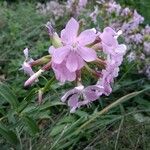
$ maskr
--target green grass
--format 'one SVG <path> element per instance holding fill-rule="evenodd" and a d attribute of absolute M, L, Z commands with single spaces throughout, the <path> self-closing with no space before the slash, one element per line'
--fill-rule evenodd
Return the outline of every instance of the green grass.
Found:
<path fill-rule="evenodd" d="M 65 104 L 61 103 L 60 98 L 65 91 L 70 88 L 70 84 L 68 84 L 63 87 L 55 82 L 53 79 L 53 73 L 46 73 L 45 75 L 48 79 L 48 80 L 44 77 L 40 78 L 40 82 L 34 86 L 24 89 L 23 86 L 24 82 L 27 78 L 19 69 L 24 59 L 22 51 L 27 45 L 31 51 L 31 56 L 36 59 L 46 53 L 50 44 L 49 38 L 45 29 L 44 24 L 49 20 L 49 16 L 43 16 L 36 13 L 35 4 L 27 2 L 25 3 L 12 3 L 11 5 L 5 6 L 0 5 L 0 77 L 0 142 L 1 150 L 11 149 L 26 150 L 30 149 L 37 150 L 57 150 L 61 149 L 76 150 L 131 150 L 146 150 L 150 149 L 150 107 L 149 96 L 150 98 L 149 81 L 143 76 L 138 74 L 134 66 L 126 62 L 122 65 L 120 74 L 115 83 L 112 94 L 108 97 L 104 96 L 96 102 L 92 103 L 90 107 L 83 107 L 74 114 L 69 114 L 69 109 Z M 43 87 L 45 85 L 45 91 L 49 91 L 44 94 L 43 104 L 39 105 L 37 101 L 37 93 L 39 88 Z M 63 26 L 66 19 L 62 18 L 56 23 L 58 31 Z M 86 79 L 88 83 L 88 80 L 92 81 L 92 79 Z"/>

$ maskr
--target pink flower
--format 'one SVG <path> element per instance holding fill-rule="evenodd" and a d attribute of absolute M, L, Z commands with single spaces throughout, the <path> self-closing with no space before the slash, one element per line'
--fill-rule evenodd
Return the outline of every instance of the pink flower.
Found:
<path fill-rule="evenodd" d="M 119 68 L 116 64 L 116 62 L 112 60 L 108 60 L 110 61 L 107 61 L 107 65 L 105 69 L 102 70 L 102 75 L 104 76 L 100 79 L 99 80 L 97 84 L 103 87 L 104 87 L 104 92 L 102 93 L 108 96 L 112 91 L 111 85 L 114 81 L 114 78 L 118 76 Z"/>
<path fill-rule="evenodd" d="M 22 63 L 22 68 L 19 70 L 23 70 L 27 75 L 31 76 L 35 73 L 34 72 L 31 67 L 30 64 L 32 61 L 33 63 L 33 59 L 29 59 L 29 54 L 28 56 L 29 52 L 28 48 L 26 48 L 25 50 L 24 48 L 23 54 L 24 52 L 25 60 L 23 64 Z"/>
<path fill-rule="evenodd" d="M 97 20 L 97 17 L 99 13 L 99 9 L 97 5 L 94 7 L 94 10 L 90 15 L 91 18 L 94 23 L 96 24 Z"/>
<path fill-rule="evenodd" d="M 150 42 L 145 41 L 144 44 L 144 49 L 143 50 L 145 54 L 149 56 L 150 54 Z"/>
<path fill-rule="evenodd" d="M 107 27 L 103 29 L 105 30 L 101 33 L 100 32 L 100 37 L 102 41 L 103 50 L 106 51 L 110 52 L 110 50 L 112 50 L 115 46 L 116 48 L 116 46 L 118 43 L 116 38 L 114 37 L 118 35 L 117 34 L 112 28 L 108 27 Z"/>
<path fill-rule="evenodd" d="M 66 61 L 65 60 L 59 64 L 54 63 L 52 59 L 52 68 L 55 74 L 56 78 L 56 79 L 63 83 L 66 81 L 74 81 L 76 78 L 76 73 L 75 72 L 71 72 L 67 69 L 66 65 Z M 53 54 L 55 50 L 55 49 L 52 45 L 49 49 L 49 52 L 52 56 Z"/>
<path fill-rule="evenodd" d="M 75 4 L 77 5 L 77 9 L 78 11 L 84 8 L 86 5 L 88 1 L 89 0 L 67 0 L 67 4 L 68 8 L 72 8 Z M 77 4 L 77 2 L 78 2 L 78 3 Z"/>
<path fill-rule="evenodd" d="M 94 101 L 99 98 L 99 97 L 102 93 L 103 91 L 103 87 L 96 85 L 89 86 L 85 88 L 83 88 L 85 87 L 81 85 L 77 87 L 76 87 L 73 89 L 68 91 L 61 99 L 63 102 L 68 101 L 68 107 L 69 105 L 71 109 L 70 112 L 72 113 L 76 111 L 76 109 L 84 105 L 86 105 Z"/>
<path fill-rule="evenodd" d="M 135 24 L 139 24 L 143 23 L 144 19 L 144 17 L 139 14 L 136 10 L 134 10 L 133 19 L 133 20 Z"/>
<path fill-rule="evenodd" d="M 113 1 L 112 1 L 108 3 L 108 10 L 107 8 L 108 13 L 113 13 L 113 12 L 117 14 L 115 15 L 119 15 L 121 10 L 121 6 L 115 2 Z"/>
<path fill-rule="evenodd" d="M 63 62 L 65 62 L 67 68 L 70 72 L 74 72 L 81 69 L 84 65 L 84 61 L 89 62 L 96 60 L 97 56 L 95 51 L 92 49 L 88 47 L 88 45 L 94 42 L 96 38 L 95 30 L 91 29 L 86 30 L 80 33 L 79 37 L 78 35 L 79 27 L 79 23 L 73 18 L 71 18 L 64 29 L 61 32 L 61 38 L 63 45 L 63 46 L 56 49 L 52 55 L 53 62 L 56 64 L 60 64 Z"/>
<path fill-rule="evenodd" d="M 112 28 L 108 27 L 106 27 L 103 32 L 103 33 L 100 34 L 101 41 L 102 43 L 103 51 L 107 56 L 106 64 L 106 68 L 102 70 L 102 78 L 100 79 L 99 80 L 97 84 L 103 86 L 104 88 L 104 93 L 102 94 L 109 95 L 112 91 L 111 85 L 114 81 L 114 78 L 118 76 L 119 68 L 123 60 L 123 57 L 126 51 L 126 46 L 123 44 L 119 44 L 117 40 L 118 37 L 121 33 L 121 31 L 115 32 Z"/>
<path fill-rule="evenodd" d="M 118 36 L 123 32 L 119 31 L 117 32 L 112 29 L 113 28 L 107 27 L 106 27 L 103 32 L 104 33 L 100 33 L 101 43 L 102 41 L 103 52 L 109 56 L 111 55 L 111 57 L 115 57 L 120 58 L 125 54 L 126 50 L 126 46 L 123 44 L 119 44 L 117 40 Z M 122 61 L 122 59 L 119 60 Z"/>
<path fill-rule="evenodd" d="M 85 7 L 87 3 L 88 0 L 79 0 L 79 6 L 81 7 Z"/>
<path fill-rule="evenodd" d="M 20 69 L 24 70 L 24 71 L 27 75 L 31 76 L 35 73 L 34 72 L 31 67 L 29 63 L 30 62 L 26 63 L 28 62 L 24 62 L 22 65 L 22 68 Z"/>
<path fill-rule="evenodd" d="M 131 10 L 127 7 L 123 9 L 121 15 L 122 16 L 128 16 L 131 12 Z"/>

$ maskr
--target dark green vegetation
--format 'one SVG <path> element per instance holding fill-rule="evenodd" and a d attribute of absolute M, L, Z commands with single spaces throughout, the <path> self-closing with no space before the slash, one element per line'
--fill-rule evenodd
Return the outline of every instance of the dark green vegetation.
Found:
<path fill-rule="evenodd" d="M 116 149 L 121 150 L 150 150 L 150 97 L 149 82 L 145 77 L 138 74 L 134 68 L 135 64 L 129 64 L 125 61 L 121 68 L 120 76 L 116 80 L 113 92 L 109 97 L 103 97 L 98 101 L 94 103 L 89 107 L 80 109 L 74 114 L 70 114 L 67 106 L 60 102 L 60 98 L 65 90 L 69 89 L 70 85 L 67 84 L 64 89 L 53 81 L 53 73 L 48 73 L 44 75 L 48 78 L 41 77 L 38 85 L 25 89 L 23 87 L 24 81 L 28 78 L 19 69 L 24 59 L 22 51 L 27 45 L 31 51 L 31 55 L 33 59 L 48 53 L 47 51 L 50 44 L 49 38 L 45 29 L 44 24 L 49 20 L 49 16 L 42 16 L 36 13 L 35 4 L 31 3 L 21 3 L 17 4 L 13 3 L 7 6 L 3 5 L 0 6 L 0 87 L 0 149 L 4 150 L 13 148 L 18 150 L 22 149 L 45 150 L 73 149 L 78 150 L 112 150 Z M 37 89 L 44 86 L 48 93 L 44 95 L 43 103 L 40 106 L 37 101 Z M 55 23 L 58 30 L 65 24 L 64 18 Z M 108 108 L 103 110 L 106 106 Z"/>

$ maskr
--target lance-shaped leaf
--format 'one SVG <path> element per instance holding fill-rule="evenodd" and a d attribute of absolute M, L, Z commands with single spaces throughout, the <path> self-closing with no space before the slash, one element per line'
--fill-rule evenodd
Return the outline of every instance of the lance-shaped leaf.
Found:
<path fill-rule="evenodd" d="M 19 102 L 18 101 L 16 96 L 12 90 L 6 85 L 4 84 L 0 84 L 0 96 L 2 97 L 4 101 L 8 102 L 11 106 L 12 108 L 17 109 L 18 107 Z"/>

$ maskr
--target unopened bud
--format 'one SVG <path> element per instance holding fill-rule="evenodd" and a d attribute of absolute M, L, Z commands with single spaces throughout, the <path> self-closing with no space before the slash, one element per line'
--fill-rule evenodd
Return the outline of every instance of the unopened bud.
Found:
<path fill-rule="evenodd" d="M 56 32 L 55 32 L 52 38 L 52 45 L 56 48 L 58 48 L 62 46 L 62 44 L 61 40 Z"/>
<path fill-rule="evenodd" d="M 24 86 L 28 86 L 32 84 L 41 74 L 41 73 L 45 71 L 41 69 L 39 71 L 35 73 L 25 82 Z"/>
<path fill-rule="evenodd" d="M 49 35 L 52 41 L 52 45 L 56 48 L 57 48 L 61 46 L 62 46 L 61 40 L 58 35 L 55 31 L 50 22 L 46 22 L 48 23 L 45 25 L 48 30 Z"/>
<path fill-rule="evenodd" d="M 48 30 L 49 36 L 52 37 L 55 32 L 53 27 L 52 26 L 50 22 L 46 22 L 48 23 L 45 25 Z"/>

